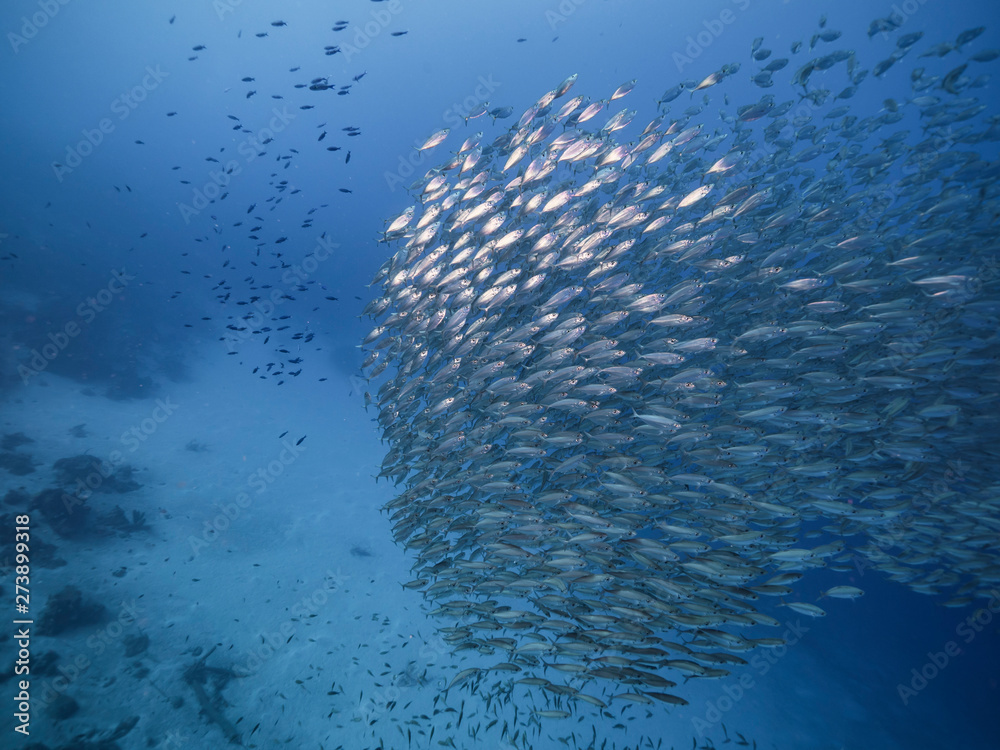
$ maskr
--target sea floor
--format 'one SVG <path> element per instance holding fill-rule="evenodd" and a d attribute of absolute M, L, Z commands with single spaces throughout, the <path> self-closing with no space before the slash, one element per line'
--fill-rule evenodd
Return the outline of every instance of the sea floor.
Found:
<path fill-rule="evenodd" d="M 83 454 L 133 467 L 137 489 L 119 494 L 102 484 L 86 502 L 91 512 L 80 534 L 59 538 L 39 511 L 31 514 L 31 539 L 55 545 L 61 567 L 31 566 L 32 664 L 48 674 L 31 673 L 30 739 L 15 738 L 10 716 L 1 746 L 83 747 L 79 738 L 114 740 L 121 748 L 249 747 L 342 748 L 551 748 L 699 747 L 745 746 L 834 750 L 1000 747 L 992 708 L 999 704 L 1000 610 L 949 610 L 882 580 L 876 572 L 860 571 L 850 579 L 869 593 L 858 601 L 827 601 L 828 617 L 817 620 L 777 608 L 789 648 L 754 652 L 749 665 L 724 680 L 690 681 L 675 689 L 691 703 L 683 708 L 613 702 L 603 717 L 587 707 L 564 719 L 539 718 L 531 712 L 544 698 L 517 686 L 511 694 L 472 695 L 463 684 L 442 692 L 460 670 L 498 662 L 477 654 L 452 656 L 419 594 L 404 588 L 412 558 L 392 542 L 390 521 L 379 508 L 394 495 L 392 486 L 374 480 L 383 453 L 371 412 L 366 414 L 358 382 L 341 375 L 317 386 L 257 382 L 229 362 L 226 367 L 201 368 L 188 382 L 169 384 L 149 399 L 115 401 L 98 394 L 100 390 L 45 373 L 3 403 L 0 434 L 23 433 L 33 441 L 16 448 L 35 462 L 34 472 L 19 476 L 0 469 L 0 491 L 22 490 L 32 496 L 55 485 L 54 462 Z M 44 609 L 67 585 L 78 588 L 84 601 L 103 605 L 104 613 L 93 621 L 49 636 L 37 632 Z M 975 612 L 992 618 L 967 642 L 958 629 Z M 925 667 L 953 641 L 960 651 L 937 670 Z M 919 686 L 919 672 L 934 676 L 904 701 L 898 686 Z M 1 510 L 13 536 L 13 516 L 28 506 L 6 504 Z M 16 646 L 10 637 L 0 644 L 3 661 L 14 662 Z M 14 695 L 13 664 L 4 666 L 7 693 Z M 136 525 L 110 522 L 115 505 Z M 825 574 L 827 585 L 846 583 L 845 574 Z M 14 585 L 10 573 L 2 588 L 10 596 Z"/>

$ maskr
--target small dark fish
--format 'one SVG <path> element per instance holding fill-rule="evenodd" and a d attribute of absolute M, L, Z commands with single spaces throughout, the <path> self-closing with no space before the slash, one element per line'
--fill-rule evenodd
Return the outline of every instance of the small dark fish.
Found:
<path fill-rule="evenodd" d="M 305 440 L 307 436 L 305 435 L 299 439 L 295 444 L 297 446 L 299 445 Z"/>
<path fill-rule="evenodd" d="M 256 90 L 251 90 L 253 91 L 249 91 L 246 95 L 247 100 L 248 99 L 255 95 L 257 93 Z"/>

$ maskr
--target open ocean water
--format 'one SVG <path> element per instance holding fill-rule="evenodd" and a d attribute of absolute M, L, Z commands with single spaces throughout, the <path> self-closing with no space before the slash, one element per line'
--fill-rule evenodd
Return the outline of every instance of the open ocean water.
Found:
<path fill-rule="evenodd" d="M 1000 747 L 1000 228 L 998 224 L 1000 12 L 993 2 L 492 0 L 209 1 L 121 3 L 15 0 L 0 10 L 0 119 L 6 178 L 0 185 L 0 562 L 7 624 L 0 635 L 3 749 L 345 748 L 902 750 Z"/>

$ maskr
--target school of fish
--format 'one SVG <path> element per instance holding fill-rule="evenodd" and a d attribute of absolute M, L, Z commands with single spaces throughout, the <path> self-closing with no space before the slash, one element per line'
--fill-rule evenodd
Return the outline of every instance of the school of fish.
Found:
<path fill-rule="evenodd" d="M 411 188 L 417 202 L 388 225 L 385 238 L 396 250 L 372 281 L 381 291 L 364 312 L 376 321 L 364 344 L 378 422 L 389 448 L 380 473 L 400 489 L 388 506 L 396 539 L 415 555 L 413 588 L 430 599 L 451 647 L 496 658 L 493 668 L 472 667 L 456 675 L 451 687 L 498 671 L 560 699 L 539 715 L 559 718 L 581 702 L 604 708 L 612 701 L 685 705 L 679 679 L 723 677 L 753 649 L 781 646 L 779 613 L 821 617 L 825 610 L 800 594 L 796 582 L 814 568 L 878 572 L 953 607 L 970 605 L 1000 586 L 998 394 L 1000 390 L 1000 245 L 997 232 L 1000 116 L 975 96 L 1000 52 L 977 47 L 981 26 L 925 50 L 920 33 L 903 33 L 892 19 L 878 19 L 868 32 L 876 64 L 866 68 L 859 53 L 829 47 L 841 34 L 826 27 L 779 59 L 757 39 L 751 51 L 751 84 L 767 89 L 787 65 L 796 96 L 730 104 L 729 97 L 753 89 L 725 85 L 741 64 L 669 88 L 658 103 L 663 114 L 624 141 L 635 112 L 617 103 L 636 85 L 631 80 L 600 101 L 571 94 L 576 75 L 547 92 L 492 142 L 477 133 Z M 865 106 L 889 69 L 908 65 L 909 92 Z M 863 589 L 845 585 L 826 590 L 823 599 L 856 599 Z M 441 130 L 422 146 L 431 150 L 450 135 Z"/>

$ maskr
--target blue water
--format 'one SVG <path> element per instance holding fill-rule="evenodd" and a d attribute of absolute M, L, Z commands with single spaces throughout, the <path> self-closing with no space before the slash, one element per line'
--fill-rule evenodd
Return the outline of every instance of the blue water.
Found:
<path fill-rule="evenodd" d="M 360 341 L 371 325 L 357 316 L 375 293 L 367 284 L 391 251 L 378 241 L 386 222 L 414 202 L 405 188 L 479 129 L 497 135 L 547 90 L 577 72 L 576 92 L 600 98 L 634 77 L 640 82 L 625 101 L 648 123 L 664 90 L 739 60 L 746 81 L 754 37 L 783 57 L 794 40 L 808 40 L 822 15 L 844 35 L 829 49 L 855 49 L 868 67 L 889 54 L 893 41 L 865 33 L 872 18 L 901 13 L 903 33 L 924 31 L 923 47 L 985 24 L 975 50 L 1000 46 L 1000 5 L 984 2 L 880 2 L 577 0 L 326 2 L 19 2 L 0 10 L 0 128 L 4 179 L 0 183 L 0 434 L 26 433 L 37 469 L 29 475 L 0 470 L 0 491 L 46 489 L 55 459 L 85 453 L 109 460 L 116 449 L 140 470 L 142 491 L 102 501 L 146 512 L 151 530 L 57 538 L 35 512 L 32 533 L 57 546 L 67 564 L 33 576 L 35 611 L 68 583 L 116 608 L 118 599 L 143 598 L 143 622 L 124 625 L 151 637 L 147 655 L 125 658 L 117 635 L 99 654 L 88 639 L 106 631 L 108 621 L 33 640 L 34 659 L 45 650 L 88 656 L 94 664 L 64 690 L 80 705 L 73 717 L 55 719 L 37 676 L 31 738 L 16 735 L 10 714 L 0 729 L 0 747 L 24 747 L 34 739 L 54 748 L 91 729 L 107 731 L 129 715 L 146 716 L 121 740 L 120 747 L 222 747 L 227 737 L 200 710 L 183 672 L 216 643 L 212 664 L 237 663 L 260 635 L 292 622 L 296 640 L 222 690 L 244 744 L 257 747 L 407 747 L 404 721 L 432 710 L 433 692 L 463 666 L 443 648 L 417 594 L 400 589 L 412 560 L 392 544 L 389 523 L 379 510 L 393 492 L 374 480 L 384 450 L 362 397 Z M 722 722 L 766 748 L 1000 748 L 1000 607 L 945 608 L 870 571 L 809 577 L 804 602 L 830 586 L 851 583 L 867 591 L 859 601 L 829 601 L 784 656 L 743 670 L 754 686 L 737 691 L 739 671 L 722 683 L 689 686 L 687 708 L 636 712 L 625 733 L 616 713 L 554 726 L 532 736 L 530 747 L 589 746 L 638 747 L 642 735 L 681 747 L 723 746 Z M 861 86 L 850 108 L 877 112 L 884 98 L 909 98 L 908 64 Z M 274 288 L 286 293 L 274 307 L 270 342 L 228 328 Z M 255 503 L 203 550 L 189 541 L 242 488 Z M 324 594 L 311 630 L 289 614 L 298 594 L 320 591 L 329 570 L 350 579 Z M 397 706 L 377 678 L 387 661 L 397 675 L 414 657 L 428 682 L 396 680 Z M 515 108 L 512 120 L 463 122 L 465 114 L 482 102 Z M 455 717 L 449 712 L 411 726 L 440 727 L 434 739 L 414 737 L 413 747 L 438 747 Z M 445 126 L 453 130 L 446 146 L 425 157 L 413 147 Z M 462 728 L 457 747 L 512 747 L 510 737 L 471 740 Z M 301 362 L 272 377 L 276 343 Z M 996 115 L 994 82 L 973 92 Z M 778 101 L 801 55 L 775 77 Z M 14 660 L 17 648 L 10 639 L 0 644 L 0 664 Z M 924 669 L 953 643 L 953 653 L 940 669 Z M 424 648 L 401 652 L 401 641 L 425 638 Z M 748 85 L 736 106 L 766 93 Z M 685 92 L 673 105 L 679 110 L 701 100 Z M 313 92 L 307 85 L 321 77 L 335 88 Z M 13 535 L 12 504 L 1 532 Z M 67 436 L 80 423 L 88 437 Z M 712 90 L 712 108 L 727 107 Z"/>

